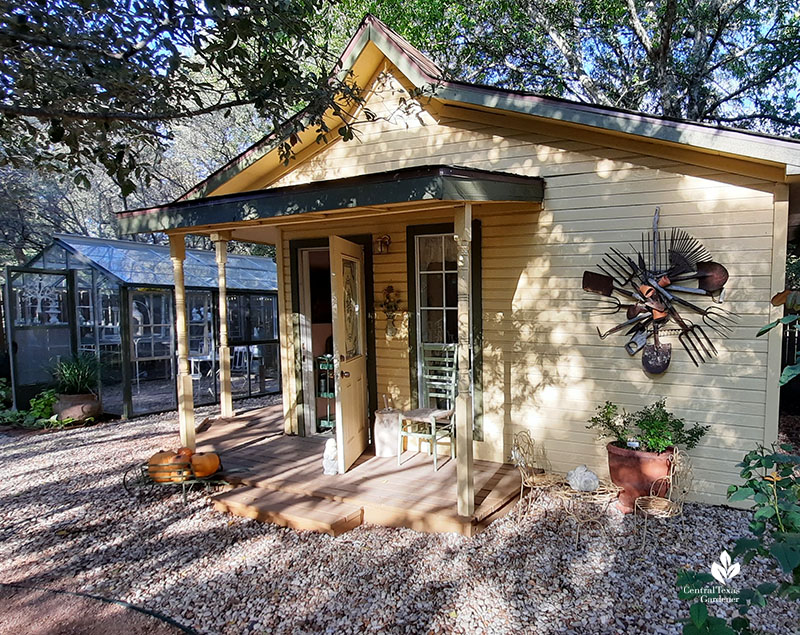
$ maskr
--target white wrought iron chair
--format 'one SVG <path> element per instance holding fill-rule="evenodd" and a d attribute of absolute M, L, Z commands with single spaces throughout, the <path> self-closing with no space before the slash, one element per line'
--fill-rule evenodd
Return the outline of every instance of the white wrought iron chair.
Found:
<path fill-rule="evenodd" d="M 651 486 L 650 495 L 638 497 L 634 503 L 634 512 L 637 519 L 641 516 L 643 520 L 642 539 L 641 549 L 646 545 L 648 518 L 669 519 L 679 517 L 681 522 L 681 533 L 684 529 L 684 505 L 692 486 L 693 476 L 692 466 L 687 454 L 675 448 L 673 452 L 668 475 L 657 479 Z"/>
<path fill-rule="evenodd" d="M 437 443 L 444 438 L 449 439 L 451 458 L 455 458 L 455 426 L 454 421 L 457 374 L 456 370 L 457 358 L 457 344 L 423 344 L 422 351 L 423 394 L 421 396 L 419 408 L 401 413 L 398 434 L 398 465 L 400 465 L 403 450 L 404 438 L 415 438 L 429 442 L 429 453 L 433 454 L 434 471 L 438 470 L 438 460 Z"/>
<path fill-rule="evenodd" d="M 548 472 L 542 467 L 537 464 L 535 443 L 527 429 L 517 433 L 514 437 L 511 452 L 511 461 L 518 468 L 521 477 L 520 496 L 520 505 L 523 506 L 525 488 L 529 488 L 528 502 L 521 514 L 521 518 L 526 517 L 532 508 L 533 504 L 540 496 L 543 490 L 550 488 L 563 482 L 563 478 L 557 475 Z"/>

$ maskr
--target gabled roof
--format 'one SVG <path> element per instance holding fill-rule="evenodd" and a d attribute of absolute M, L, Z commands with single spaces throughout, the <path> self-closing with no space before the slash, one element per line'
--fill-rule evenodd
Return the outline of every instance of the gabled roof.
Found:
<path fill-rule="evenodd" d="M 173 269 L 168 246 L 156 245 L 130 241 L 107 239 L 57 233 L 54 237 L 54 244 L 66 250 L 86 265 L 100 270 L 123 284 L 138 286 L 174 286 Z M 270 258 L 229 254 L 226 268 L 228 289 L 267 291 L 277 289 L 276 265 Z M 218 287 L 217 266 L 214 252 L 187 248 L 185 264 L 185 283 L 187 287 L 214 288 Z"/>
<path fill-rule="evenodd" d="M 557 98 L 446 79 L 442 70 L 420 51 L 374 16 L 367 15 L 346 47 L 335 69 L 355 69 L 369 53 L 377 50 L 403 74 L 417 88 L 433 87 L 433 98 L 444 104 L 531 117 L 643 140 L 655 140 L 707 153 L 731 156 L 785 167 L 785 177 L 800 177 L 800 141 L 748 131 L 651 115 L 610 107 L 592 105 Z M 211 195 L 222 185 L 245 171 L 279 146 L 283 139 L 274 133 L 265 137 L 182 196 L 179 200 L 195 199 Z M 361 68 L 358 74 L 362 79 L 371 77 L 372 73 Z M 300 112 L 293 119 L 302 121 L 306 113 Z"/>

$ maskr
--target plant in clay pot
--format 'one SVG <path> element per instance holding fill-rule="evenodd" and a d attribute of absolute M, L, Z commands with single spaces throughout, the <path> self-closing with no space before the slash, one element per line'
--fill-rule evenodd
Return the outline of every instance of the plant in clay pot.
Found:
<path fill-rule="evenodd" d="M 99 382 L 100 366 L 99 362 L 93 355 L 83 354 L 69 359 L 56 361 L 51 371 L 57 383 L 58 400 L 52 408 L 60 420 L 71 419 L 78 422 L 99 416 L 102 412 L 102 404 L 95 390 Z"/>
<path fill-rule="evenodd" d="M 628 413 L 609 401 L 597 407 L 597 412 L 589 421 L 587 428 L 597 430 L 601 439 L 612 439 L 607 445 L 610 478 L 613 483 L 623 488 L 618 503 L 619 509 L 626 513 L 632 511 L 635 499 L 640 496 L 648 495 L 653 482 L 668 475 L 673 448 L 678 445 L 688 450 L 695 447 L 708 430 L 710 426 L 695 425 L 687 429 L 685 421 L 666 410 L 666 400 L 662 399 L 634 413 Z"/>

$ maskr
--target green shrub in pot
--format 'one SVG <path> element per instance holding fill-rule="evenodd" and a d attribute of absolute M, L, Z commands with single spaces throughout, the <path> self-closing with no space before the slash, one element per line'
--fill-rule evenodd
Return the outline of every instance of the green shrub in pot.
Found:
<path fill-rule="evenodd" d="M 53 366 L 51 371 L 56 381 L 58 394 L 58 399 L 53 409 L 58 415 L 59 420 L 71 419 L 77 422 L 82 422 L 98 416 L 102 413 L 102 405 L 95 391 L 100 380 L 100 362 L 91 354 L 82 354 L 69 359 L 58 360 Z"/>
<path fill-rule="evenodd" d="M 597 430 L 601 439 L 612 439 L 607 445 L 609 472 L 612 482 L 624 489 L 616 506 L 625 513 L 632 511 L 634 502 L 637 497 L 649 494 L 652 484 L 669 473 L 673 448 L 680 445 L 688 450 L 696 446 L 710 427 L 697 424 L 688 428 L 685 421 L 667 410 L 665 398 L 660 400 L 633 413 L 628 413 L 609 401 L 597 407 L 597 412 L 589 421 L 587 428 Z"/>

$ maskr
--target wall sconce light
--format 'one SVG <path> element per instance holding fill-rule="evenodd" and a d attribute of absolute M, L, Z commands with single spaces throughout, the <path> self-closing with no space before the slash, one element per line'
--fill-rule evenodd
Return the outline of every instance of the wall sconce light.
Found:
<path fill-rule="evenodd" d="M 391 237 L 387 234 L 381 236 L 374 240 L 373 247 L 373 253 L 377 255 L 387 253 L 391 244 Z"/>

